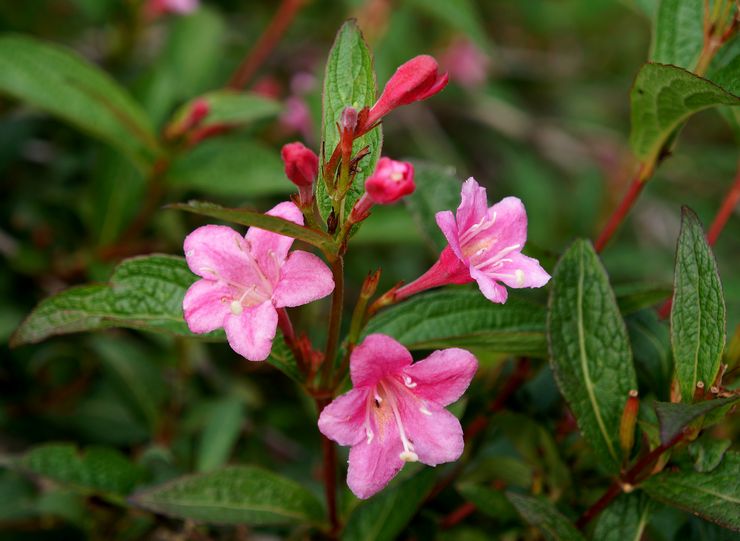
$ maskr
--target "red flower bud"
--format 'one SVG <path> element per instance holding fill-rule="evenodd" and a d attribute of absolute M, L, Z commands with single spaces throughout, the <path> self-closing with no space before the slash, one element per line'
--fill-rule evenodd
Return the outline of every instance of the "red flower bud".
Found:
<path fill-rule="evenodd" d="M 375 171 L 366 181 L 365 186 L 366 191 L 371 200 L 377 204 L 390 204 L 413 192 L 415 188 L 414 179 L 414 169 L 412 164 L 407 162 L 396 161 L 386 157 L 382 157 L 379 161 Z"/>
<path fill-rule="evenodd" d="M 299 142 L 295 142 L 284 145 L 281 151 L 281 156 L 285 165 L 285 171 L 286 175 L 293 183 L 299 187 L 308 187 L 312 186 L 318 175 L 318 156 L 312 151 Z"/>
<path fill-rule="evenodd" d="M 437 61 L 433 57 L 426 55 L 420 55 L 401 65 L 387 83 L 379 99 L 371 109 L 364 127 L 369 128 L 389 112 L 397 107 L 426 99 L 442 90 L 448 82 L 448 74 L 439 74 Z"/>

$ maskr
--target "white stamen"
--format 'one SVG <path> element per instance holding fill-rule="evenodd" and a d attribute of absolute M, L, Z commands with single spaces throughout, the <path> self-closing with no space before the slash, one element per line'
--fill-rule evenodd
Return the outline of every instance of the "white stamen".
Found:
<path fill-rule="evenodd" d="M 406 450 L 402 452 L 401 452 L 399 456 L 400 459 L 405 462 L 418 462 L 419 459 L 417 454 L 415 452 Z"/>
<path fill-rule="evenodd" d="M 190 257 L 194 254 L 194 250 L 191 249 L 191 250 L 186 251 L 185 255 L 187 256 L 185 257 Z"/>
<path fill-rule="evenodd" d="M 394 394 L 390 391 L 384 393 L 388 400 L 396 422 L 400 438 L 403 446 L 403 450 L 399 456 L 404 462 L 413 462 L 418 461 L 418 455 L 414 452 L 414 448 L 412 442 L 408 440 L 397 405 Z M 383 387 L 383 383 L 379 381 L 378 386 Z"/>
<path fill-rule="evenodd" d="M 409 388 L 415 388 L 418 384 L 412 380 L 410 376 L 404 375 L 404 384 Z"/>
<path fill-rule="evenodd" d="M 521 244 L 515 244 L 505 248 L 501 250 L 491 257 L 482 262 L 476 262 L 475 265 L 476 268 L 481 269 L 486 266 L 499 260 L 505 255 L 511 252 L 520 248 Z"/>
<path fill-rule="evenodd" d="M 487 213 L 475 224 L 474 224 L 469 228 L 460 236 L 459 241 L 461 244 L 465 244 L 470 240 L 481 230 L 486 229 L 492 226 L 495 222 L 497 217 L 497 213 L 493 212 L 492 218 L 488 219 Z"/>
<path fill-rule="evenodd" d="M 432 412 L 429 411 L 426 407 L 427 406 L 421 406 L 419 409 L 420 412 L 425 415 L 430 416 L 432 415 Z"/>
<path fill-rule="evenodd" d="M 517 287 L 523 287 L 525 280 L 524 272 L 520 269 L 516 269 L 515 272 L 515 276 Z"/>
<path fill-rule="evenodd" d="M 381 396 L 379 395 L 377 391 L 375 391 L 374 396 L 375 401 L 379 404 L 383 402 L 383 400 Z"/>
<path fill-rule="evenodd" d="M 367 444 L 370 444 L 372 441 L 374 437 L 374 433 L 373 432 L 370 428 L 366 426 L 366 432 L 367 440 Z"/>
<path fill-rule="evenodd" d="M 241 303 L 237 300 L 233 300 L 230 305 L 230 309 L 233 315 L 240 315 L 243 311 L 243 307 Z"/>

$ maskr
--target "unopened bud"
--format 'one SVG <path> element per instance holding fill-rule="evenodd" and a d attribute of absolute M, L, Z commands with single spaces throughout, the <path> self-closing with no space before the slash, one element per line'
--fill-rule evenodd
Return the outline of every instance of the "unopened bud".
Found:
<path fill-rule="evenodd" d="M 347 132 L 354 133 L 358 120 L 358 113 L 356 109 L 348 106 L 343 111 L 341 115 L 340 122 L 340 127 L 343 132 Z"/>
<path fill-rule="evenodd" d="M 368 274 L 362 285 L 361 292 L 361 297 L 368 299 L 374 295 L 377 289 L 378 284 L 381 274 L 381 270 L 379 269 L 375 271 Z"/>
<path fill-rule="evenodd" d="M 294 184 L 300 187 L 312 186 L 316 179 L 318 174 L 318 156 L 312 151 L 299 142 L 295 142 L 284 145 L 281 151 L 281 156 L 285 166 L 285 174 Z"/>
<path fill-rule="evenodd" d="M 366 192 L 374 203 L 379 204 L 390 204 L 396 202 L 401 198 L 412 193 L 415 189 L 414 178 L 414 169 L 412 163 L 397 161 L 384 157 L 379 160 L 375 171 L 366 181 L 365 186 Z"/>
<path fill-rule="evenodd" d="M 704 400 L 705 394 L 705 385 L 703 381 L 698 381 L 696 384 L 695 393 L 694 391 L 693 401 L 695 402 Z"/>
<path fill-rule="evenodd" d="M 210 111 L 210 106 L 207 100 L 202 98 L 198 98 L 192 102 L 184 116 L 170 124 L 166 130 L 166 137 L 170 139 L 175 139 L 199 127 Z"/>
<path fill-rule="evenodd" d="M 630 390 L 623 411 L 620 423 L 619 435 L 623 458 L 627 460 L 634 444 L 635 427 L 639 410 L 638 390 Z"/>

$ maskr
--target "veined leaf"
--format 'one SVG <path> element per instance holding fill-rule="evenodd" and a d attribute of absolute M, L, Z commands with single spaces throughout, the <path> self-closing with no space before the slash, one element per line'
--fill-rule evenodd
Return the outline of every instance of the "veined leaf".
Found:
<path fill-rule="evenodd" d="M 154 512 L 174 517 L 208 523 L 264 525 L 294 523 L 320 525 L 324 519 L 324 509 L 315 496 L 296 482 L 259 468 L 250 466 L 233 466 L 209 473 L 182 477 L 168 483 L 135 494 L 131 499 L 134 504 Z"/>
<path fill-rule="evenodd" d="M 725 343 L 726 312 L 722 288 L 715 260 L 697 216 L 685 206 L 682 211 L 682 224 L 677 246 L 673 301 L 671 313 L 671 337 L 676 373 L 683 401 L 688 403 L 692 400 L 698 382 L 703 382 L 707 389 L 713 384 L 719 370 Z"/>
<path fill-rule="evenodd" d="M 507 522 L 518 516 L 517 512 L 503 491 L 490 488 L 469 483 L 462 483 L 456 487 L 461 496 L 476 506 L 478 510 L 500 522 Z"/>
<path fill-rule="evenodd" d="M 279 217 L 244 209 L 236 209 L 226 208 L 216 204 L 198 201 L 191 201 L 187 203 L 172 204 L 167 207 L 242 225 L 253 226 L 304 241 L 326 251 L 331 249 L 333 245 L 333 239 L 326 234 L 297 224 Z"/>
<path fill-rule="evenodd" d="M 692 442 L 688 447 L 688 451 L 694 462 L 694 470 L 703 473 L 711 472 L 720 464 L 726 452 L 732 445 L 731 439 L 716 439 L 712 434 L 705 432 L 700 438 Z"/>
<path fill-rule="evenodd" d="M 674 133 L 692 114 L 708 108 L 720 105 L 736 106 L 740 105 L 740 98 L 728 92 L 711 82 L 678 67 L 653 63 L 646 63 L 636 77 L 631 93 L 631 123 L 630 144 L 633 150 L 642 163 L 653 164 L 657 162 L 661 149 Z"/>
<path fill-rule="evenodd" d="M 507 491 L 506 496 L 525 520 L 530 524 L 538 528 L 548 541 L 585 541 L 585 539 L 569 519 L 564 516 L 547 500 L 523 495 Z"/>
<path fill-rule="evenodd" d="M 653 26 L 653 32 L 651 60 L 664 64 L 671 64 L 689 70 L 693 70 L 700 54 L 703 44 L 704 33 L 703 29 L 704 13 L 704 0 L 660 0 Z"/>
<path fill-rule="evenodd" d="M 328 160 L 339 141 L 337 124 L 345 107 L 352 106 L 359 111 L 363 108 L 372 106 L 375 100 L 376 85 L 371 54 L 355 21 L 349 19 L 338 31 L 327 61 L 323 91 L 322 137 L 325 145 L 323 160 Z M 353 152 L 369 146 L 369 154 L 359 163 L 354 182 L 345 199 L 343 212 L 347 213 L 363 193 L 365 180 L 374 170 L 381 153 L 382 133 L 380 126 L 354 141 Z M 316 195 L 321 215 L 325 220 L 332 210 L 331 200 L 327 194 L 323 182 L 318 181 Z"/>
<path fill-rule="evenodd" d="M 228 459 L 243 427 L 245 416 L 243 400 L 239 396 L 229 395 L 218 400 L 213 405 L 205 426 L 201 434 L 197 453 L 196 470 L 200 472 L 211 471 L 224 465 Z"/>
<path fill-rule="evenodd" d="M 601 464 L 612 473 L 619 470 L 621 460 L 618 435 L 622 412 L 630 390 L 636 389 L 636 379 L 628 336 L 605 270 L 589 241 L 576 240 L 561 258 L 554 271 L 550 296 L 547 328 L 551 364 L 560 390 L 570 406 L 584 436 L 593 448 Z"/>
<path fill-rule="evenodd" d="M 736 531 L 740 531 L 740 453 L 732 452 L 726 454 L 721 464 L 710 473 L 700 473 L 689 469 L 676 472 L 663 472 L 653 476 L 644 481 L 641 486 L 651 497 L 666 504 L 676 507 Z"/>
<path fill-rule="evenodd" d="M 0 38 L 0 92 L 39 108 L 105 141 L 122 152 L 143 169 L 153 164 L 160 151 L 154 132 L 149 120 L 139 106 L 119 85 L 106 74 L 71 51 L 59 46 L 46 43 L 27 36 L 5 35 Z"/>
<path fill-rule="evenodd" d="M 449 347 L 483 347 L 492 352 L 524 354 L 542 357 L 546 351 L 545 334 L 545 311 L 543 307 L 513 298 L 501 305 L 491 303 L 477 290 L 456 288 L 437 291 L 416 296 L 380 313 L 368 323 L 365 334 L 380 333 L 391 335 L 410 349 L 429 349 Z"/>
<path fill-rule="evenodd" d="M 722 407 L 730 406 L 740 400 L 740 395 L 727 398 L 708 400 L 693 404 L 679 403 L 656 402 L 654 406 L 660 425 L 660 439 L 663 444 L 667 444 L 687 426 L 692 422 L 700 417 L 716 410 Z"/>
<path fill-rule="evenodd" d="M 593 539 L 600 541 L 640 541 L 648 521 L 650 513 L 650 500 L 646 495 L 640 492 L 634 492 L 629 494 L 622 494 L 609 505 L 599 516 L 593 534 Z"/>

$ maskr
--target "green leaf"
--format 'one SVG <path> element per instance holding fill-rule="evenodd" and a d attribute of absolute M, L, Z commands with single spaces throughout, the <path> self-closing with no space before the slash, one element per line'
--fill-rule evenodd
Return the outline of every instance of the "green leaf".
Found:
<path fill-rule="evenodd" d="M 601 464 L 610 472 L 618 472 L 621 462 L 619 439 L 619 429 L 622 412 L 630 390 L 637 388 L 628 336 L 605 270 L 589 241 L 576 240 L 558 262 L 553 275 L 549 306 L 547 329 L 551 364 L 560 390 L 570 406 L 584 436 L 593 448 Z"/>
<path fill-rule="evenodd" d="M 209 473 L 182 477 L 165 484 L 135 494 L 131 499 L 134 504 L 151 511 L 173 517 L 208 523 L 266 525 L 292 523 L 307 524 L 321 524 L 325 518 L 322 505 L 312 493 L 293 481 L 262 469 L 250 466 L 235 466 Z"/>
<path fill-rule="evenodd" d="M 707 389 L 713 385 L 719 370 L 725 343 L 726 312 L 722 288 L 715 259 L 707 242 L 699 218 L 685 206 L 682 210 L 682 223 L 677 246 L 673 301 L 671 313 L 671 339 L 677 377 L 683 401 L 688 403 L 692 400 L 698 383 L 703 382 Z"/>
<path fill-rule="evenodd" d="M 196 461 L 196 471 L 201 472 L 211 471 L 224 465 L 228 459 L 243 427 L 245 419 L 244 403 L 240 397 L 232 395 L 221 398 L 213 404 L 204 429 L 200 437 Z"/>
<path fill-rule="evenodd" d="M 349 20 L 343 24 L 337 34 L 326 64 L 323 92 L 322 136 L 323 145 L 323 162 L 328 160 L 339 141 L 337 124 L 345 107 L 352 106 L 359 111 L 363 108 L 372 106 L 375 100 L 376 86 L 372 57 L 355 20 Z M 359 164 L 355 179 L 346 197 L 343 212 L 348 213 L 364 191 L 364 181 L 374 170 L 381 153 L 382 133 L 380 126 L 354 141 L 353 149 L 355 153 L 367 146 L 370 153 Z M 331 200 L 326 192 L 323 182 L 318 181 L 316 196 L 321 215 L 325 220 L 332 210 Z"/>
<path fill-rule="evenodd" d="M 599 516 L 594 529 L 593 539 L 600 541 L 640 541 L 648 521 L 650 512 L 650 500 L 646 495 L 640 492 L 634 492 L 629 494 L 622 494 L 609 505 Z"/>
<path fill-rule="evenodd" d="M 654 21 L 651 60 L 663 64 L 670 64 L 690 70 L 695 67 L 703 45 L 704 4 L 703 0 L 660 0 L 656 17 Z"/>
<path fill-rule="evenodd" d="M 456 487 L 460 495 L 468 501 L 474 504 L 479 511 L 495 519 L 499 522 L 507 522 L 517 517 L 517 512 L 503 491 L 493 489 L 469 483 L 462 483 Z"/>
<path fill-rule="evenodd" d="M 570 521 L 564 516 L 547 500 L 522 495 L 507 491 L 506 495 L 522 517 L 530 524 L 540 530 L 548 541 L 585 541 L 585 539 Z"/>
<path fill-rule="evenodd" d="M 184 211 L 246 226 L 253 226 L 304 241 L 326 251 L 331 249 L 333 245 L 333 239 L 325 233 L 308 228 L 278 217 L 243 209 L 236 209 L 226 208 L 213 203 L 197 201 L 189 201 L 191 202 L 168 205 L 168 208 Z"/>
<path fill-rule="evenodd" d="M 142 110 L 118 84 L 98 68 L 65 48 L 43 42 L 27 36 L 5 35 L 0 38 L 0 92 L 39 108 L 103 140 L 123 153 L 142 168 L 148 168 L 158 156 L 160 151 L 152 126 Z"/>
<path fill-rule="evenodd" d="M 732 443 L 731 439 L 715 439 L 710 433 L 705 433 L 698 439 L 692 442 L 688 447 L 688 451 L 694 462 L 694 470 L 703 473 L 711 472 L 720 464 L 727 450 L 731 447 Z"/>
<path fill-rule="evenodd" d="M 424 237 L 437 254 L 447 246 L 447 241 L 436 223 L 435 214 L 440 211 L 456 209 L 460 202 L 461 183 L 456 177 L 454 168 L 441 166 L 427 162 L 414 161 L 415 177 L 415 182 L 418 187 L 413 193 L 404 199 L 405 204 Z"/>
<path fill-rule="evenodd" d="M 740 396 L 733 396 L 725 398 L 709 400 L 693 404 L 662 402 L 656 402 L 654 406 L 660 425 L 660 438 L 662 443 L 666 444 L 679 434 L 682 430 L 698 418 L 723 407 L 730 406 L 740 400 Z"/>
<path fill-rule="evenodd" d="M 208 112 L 199 125 L 198 129 L 214 126 L 239 126 L 274 117 L 280 112 L 282 107 L 279 102 L 252 92 L 239 92 L 232 90 L 219 90 L 207 93 L 191 100 L 179 108 L 173 116 L 167 130 L 178 130 L 189 118 L 193 105 L 197 102 L 205 102 L 208 106 Z"/>
<path fill-rule="evenodd" d="M 625 316 L 638 312 L 646 308 L 651 307 L 665 300 L 670 297 L 673 291 L 672 286 L 657 286 L 650 284 L 638 284 L 634 284 L 615 286 L 614 290 L 621 314 Z"/>
<path fill-rule="evenodd" d="M 19 466 L 27 471 L 53 480 L 86 493 L 96 493 L 112 496 L 129 494 L 142 476 L 142 471 L 115 449 L 100 447 L 91 447 L 80 453 L 74 444 L 47 444 L 33 449 L 25 454 L 19 461 Z"/>
<path fill-rule="evenodd" d="M 302 383 L 306 379 L 298 367 L 296 359 L 290 349 L 285 342 L 282 333 L 278 333 L 274 341 L 270 355 L 266 361 L 275 367 L 297 383 Z"/>
<path fill-rule="evenodd" d="M 659 400 L 668 400 L 670 387 L 673 374 L 673 366 L 668 325 L 663 321 L 659 320 L 657 312 L 652 309 L 646 309 L 630 315 L 625 318 L 634 358 L 634 363 L 637 374 L 640 389 L 646 389 L 655 394 Z"/>
<path fill-rule="evenodd" d="M 476 8 L 475 2 L 468 0 L 408 0 L 411 4 L 435 17 L 444 24 L 450 26 L 469 37 L 483 51 L 488 51 L 492 48 L 487 35 L 481 22 L 485 20 Z"/>
<path fill-rule="evenodd" d="M 646 63 L 636 77 L 631 93 L 631 122 L 630 145 L 641 162 L 647 164 L 655 164 L 659 159 L 661 150 L 675 132 L 691 115 L 705 109 L 719 105 L 740 106 L 740 98 L 727 92 L 713 83 L 675 66 L 651 63 Z"/>
<path fill-rule="evenodd" d="M 513 298 L 502 305 L 490 303 L 477 289 L 450 288 L 416 296 L 396 306 L 386 309 L 371 320 L 364 334 L 381 333 L 391 335 L 410 349 L 431 349 L 449 347 L 482 347 L 491 352 L 512 353 L 526 355 L 543 356 L 546 350 L 545 335 L 545 311 L 543 307 Z"/>
<path fill-rule="evenodd" d="M 11 338 L 11 346 L 38 342 L 55 335 L 117 327 L 123 327 L 168 333 L 181 336 L 192 336 L 182 316 L 182 302 L 186 289 L 198 278 L 189 271 L 184 258 L 164 255 L 152 255 L 127 259 L 116 267 L 108 285 L 88 285 L 70 288 L 42 301 L 19 327 Z"/>
<path fill-rule="evenodd" d="M 403 481 L 391 488 L 384 490 L 369 500 L 364 502 L 357 506 L 349 517 L 342 537 L 342 541 L 392 541 L 396 539 L 414 515 L 434 485 L 435 475 L 434 471 L 428 468 L 421 471 L 409 479 Z"/>
<path fill-rule="evenodd" d="M 243 136 L 207 139 L 191 150 L 178 156 L 173 162 L 167 173 L 167 181 L 172 188 L 193 189 L 212 196 L 250 198 L 271 195 L 289 194 L 295 188 L 285 176 L 281 159 L 275 150 L 260 143 Z"/>
<path fill-rule="evenodd" d="M 710 473 L 699 473 L 692 470 L 684 470 L 676 472 L 663 472 L 653 476 L 644 481 L 641 486 L 652 498 L 696 515 L 730 529 L 740 532 L 740 454 L 735 452 L 727 453 L 721 464 Z"/>

